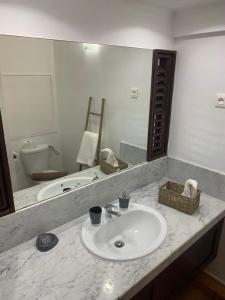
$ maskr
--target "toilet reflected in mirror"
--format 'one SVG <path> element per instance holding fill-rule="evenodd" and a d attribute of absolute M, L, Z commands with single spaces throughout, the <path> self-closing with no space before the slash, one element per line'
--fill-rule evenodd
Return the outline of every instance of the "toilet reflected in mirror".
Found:
<path fill-rule="evenodd" d="M 40 184 L 51 179 L 56 179 L 58 177 L 54 178 L 53 178 L 54 174 L 58 174 L 56 170 L 49 170 L 49 146 L 46 144 L 37 145 L 33 145 L 32 141 L 30 140 L 26 140 L 21 150 L 20 151 L 20 155 L 21 159 L 26 175 L 30 177 L 33 180 L 34 184 Z"/>

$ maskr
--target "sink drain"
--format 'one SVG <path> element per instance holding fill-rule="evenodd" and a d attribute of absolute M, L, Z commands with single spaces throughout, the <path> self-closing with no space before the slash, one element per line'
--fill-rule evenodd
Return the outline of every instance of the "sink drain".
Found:
<path fill-rule="evenodd" d="M 122 241 L 117 241 L 114 243 L 115 247 L 120 248 L 124 247 L 124 242 Z"/>

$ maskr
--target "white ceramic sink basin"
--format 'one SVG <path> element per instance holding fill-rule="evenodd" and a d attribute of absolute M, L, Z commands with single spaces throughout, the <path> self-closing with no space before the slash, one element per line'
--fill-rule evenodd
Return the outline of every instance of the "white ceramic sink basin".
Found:
<path fill-rule="evenodd" d="M 110 219 L 103 214 L 101 224 L 96 226 L 92 225 L 89 218 L 82 226 L 82 240 L 86 247 L 94 254 L 105 259 L 116 261 L 122 261 L 134 259 L 142 257 L 154 251 L 161 245 L 165 238 L 167 233 L 167 224 L 163 216 L 155 210 L 145 206 L 137 204 L 130 204 L 128 211 L 122 213 L 121 217 L 114 216 Z M 124 243 L 124 247 L 118 248 L 118 242 Z"/>
<path fill-rule="evenodd" d="M 56 181 L 51 183 L 39 191 L 38 195 L 37 196 L 37 200 L 40 201 L 53 197 L 60 194 L 65 193 L 71 190 L 80 186 L 91 182 L 93 178 L 89 177 L 74 177 L 70 178 L 59 180 Z"/>

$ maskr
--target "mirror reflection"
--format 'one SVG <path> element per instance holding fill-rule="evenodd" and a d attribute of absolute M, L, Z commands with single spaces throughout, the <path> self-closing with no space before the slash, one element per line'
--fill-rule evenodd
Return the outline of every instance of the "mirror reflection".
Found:
<path fill-rule="evenodd" d="M 152 58 L 152 50 L 98 45 L 70 42 L 7 36 L 0 36 L 0 101 L 9 163 L 14 196 L 15 208 L 19 209 L 69 191 L 80 186 L 102 178 L 146 161 L 146 157 Z"/>

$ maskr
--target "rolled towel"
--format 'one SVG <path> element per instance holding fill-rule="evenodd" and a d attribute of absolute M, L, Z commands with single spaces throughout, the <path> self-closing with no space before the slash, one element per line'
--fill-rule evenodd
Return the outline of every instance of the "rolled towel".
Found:
<path fill-rule="evenodd" d="M 106 162 L 116 168 L 120 165 L 119 164 L 112 150 L 108 148 L 106 148 L 101 150 L 101 159 L 105 160 Z"/>
<path fill-rule="evenodd" d="M 185 183 L 184 192 L 183 190 L 182 196 L 188 197 L 188 198 L 192 199 L 196 197 L 197 196 L 198 188 L 198 183 L 197 181 L 192 179 L 188 179 Z"/>

